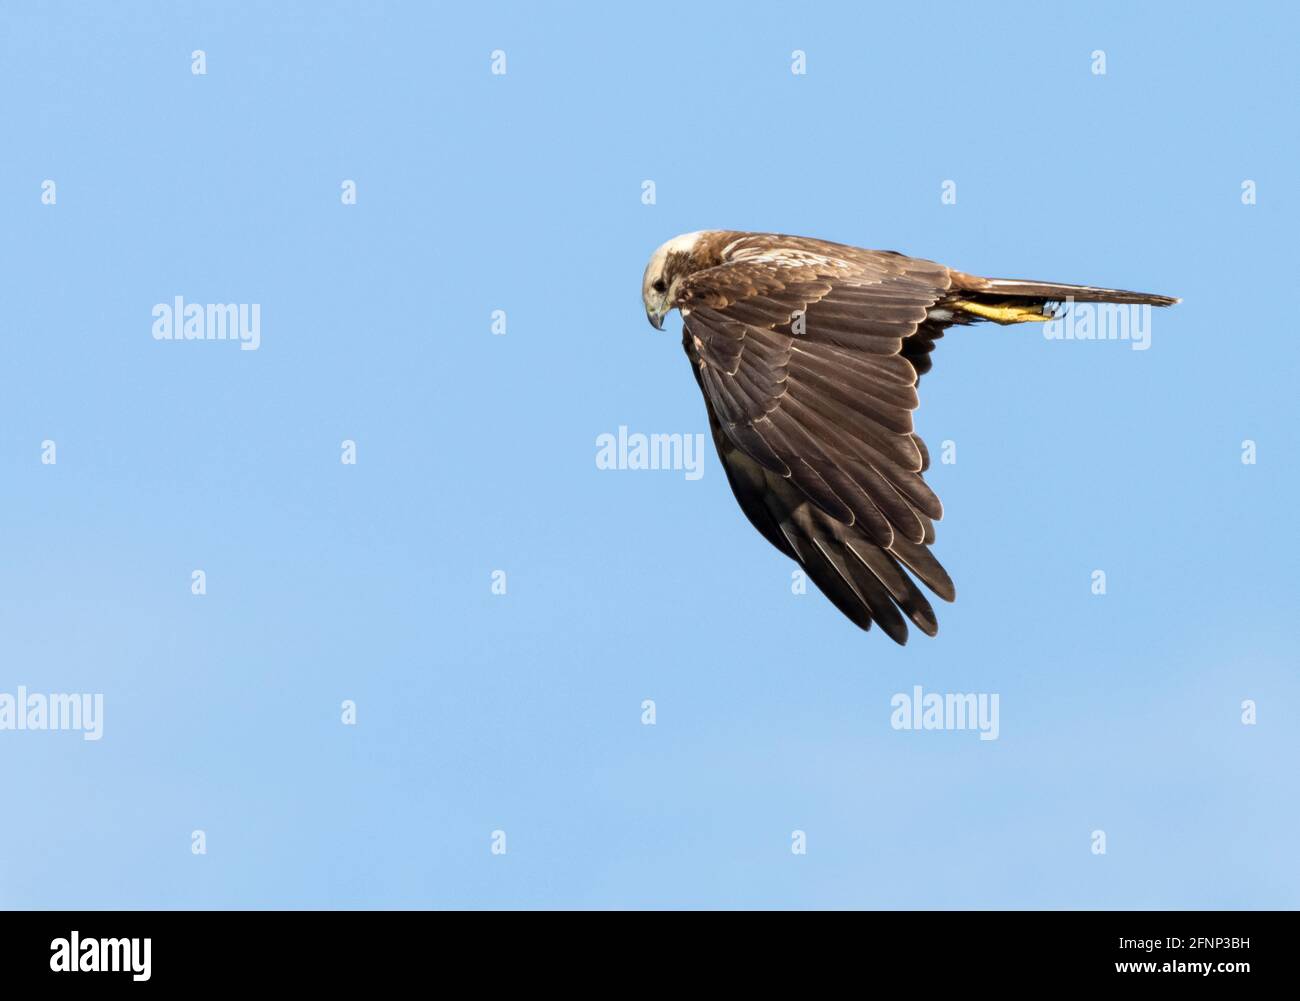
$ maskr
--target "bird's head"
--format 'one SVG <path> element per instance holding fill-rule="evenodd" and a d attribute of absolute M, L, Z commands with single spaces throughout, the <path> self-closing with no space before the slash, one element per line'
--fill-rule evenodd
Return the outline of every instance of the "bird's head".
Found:
<path fill-rule="evenodd" d="M 702 232 L 680 235 L 660 246 L 652 255 L 643 275 L 642 294 L 647 320 L 657 329 L 663 329 L 663 318 L 675 305 L 675 295 L 682 279 L 689 274 L 691 266 L 691 254 Z"/>

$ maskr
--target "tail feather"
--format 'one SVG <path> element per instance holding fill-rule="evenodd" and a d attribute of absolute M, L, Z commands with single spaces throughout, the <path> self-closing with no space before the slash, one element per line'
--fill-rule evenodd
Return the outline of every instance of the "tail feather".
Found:
<path fill-rule="evenodd" d="M 1071 302 L 1125 304 L 1165 307 L 1178 303 L 1180 299 L 1167 296 L 1091 286 L 1041 282 L 1016 279 L 991 279 L 951 271 L 952 288 L 938 308 L 950 315 L 950 322 L 967 323 L 988 320 L 1004 325 L 1036 321 L 1048 321 L 1061 314 L 1058 306 Z"/>
<path fill-rule="evenodd" d="M 953 272 L 954 291 L 977 294 L 981 300 L 986 296 L 1014 300 L 1048 301 L 1061 302 L 1070 299 L 1080 302 L 1090 302 L 1149 305 L 1163 307 L 1177 304 L 1181 299 L 1168 296 L 1099 287 L 1014 279 L 993 279 L 961 274 Z"/>

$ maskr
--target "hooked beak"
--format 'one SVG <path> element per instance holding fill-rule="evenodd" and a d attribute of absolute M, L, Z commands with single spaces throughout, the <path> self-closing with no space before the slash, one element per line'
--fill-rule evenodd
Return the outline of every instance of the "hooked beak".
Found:
<path fill-rule="evenodd" d="M 663 324 L 664 314 L 652 310 L 647 308 L 646 313 L 648 322 L 657 330 L 663 330 Z"/>

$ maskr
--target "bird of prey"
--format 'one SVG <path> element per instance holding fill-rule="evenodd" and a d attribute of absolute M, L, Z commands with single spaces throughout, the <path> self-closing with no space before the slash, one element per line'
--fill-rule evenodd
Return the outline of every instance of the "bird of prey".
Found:
<path fill-rule="evenodd" d="M 844 615 L 865 631 L 874 623 L 900 645 L 909 636 L 904 616 L 931 637 L 937 633 L 936 615 L 917 581 L 948 602 L 956 598 L 953 581 L 929 550 L 942 504 L 922 478 L 930 463 L 926 445 L 912 429 L 919 377 L 930 370 L 934 343 L 951 326 L 987 321 L 1003 324 L 1051 320 L 1063 301 L 1168 306 L 1180 301 L 1170 297 L 1088 286 L 977 277 L 928 260 L 803 237 L 715 230 L 680 235 L 656 249 L 644 273 L 642 292 L 647 318 L 658 330 L 673 307 L 683 318 L 683 344 L 706 404 L 712 435 L 733 493 L 748 519 L 773 546 L 797 562 Z"/>

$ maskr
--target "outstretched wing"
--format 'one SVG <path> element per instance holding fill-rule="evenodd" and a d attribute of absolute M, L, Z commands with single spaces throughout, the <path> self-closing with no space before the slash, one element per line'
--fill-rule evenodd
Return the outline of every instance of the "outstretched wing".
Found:
<path fill-rule="evenodd" d="M 942 506 L 922 477 L 929 457 L 912 424 L 918 375 L 929 368 L 929 349 L 945 324 L 927 314 L 952 286 L 948 270 L 933 262 L 798 238 L 748 236 L 728 246 L 722 265 L 690 275 L 675 297 L 684 319 L 684 343 L 707 403 L 716 444 L 737 500 L 751 521 L 778 548 L 796 560 L 845 615 L 865 630 L 875 621 L 899 644 L 907 640 L 905 615 L 930 636 L 938 630 L 932 607 L 907 571 L 947 601 L 955 597 L 951 579 L 928 550 Z"/>

